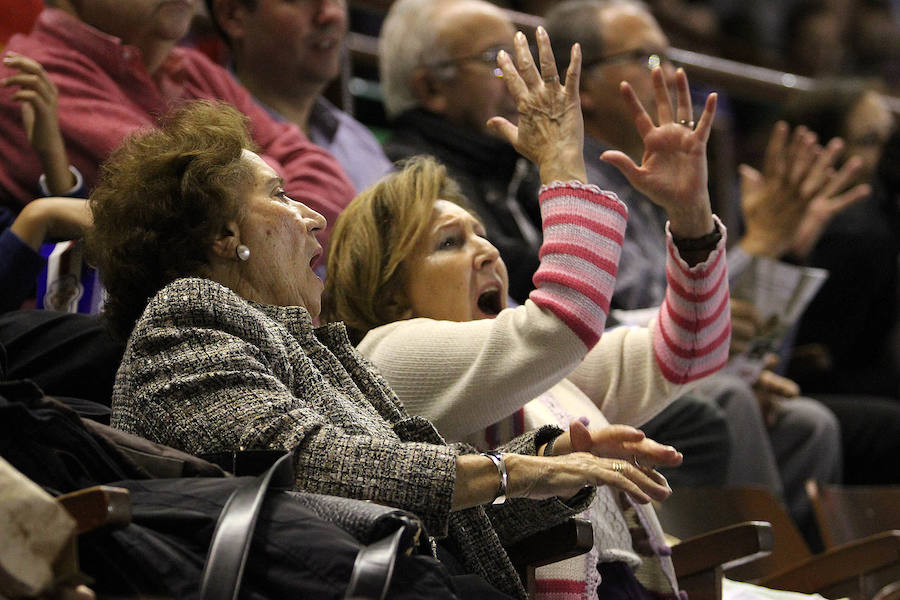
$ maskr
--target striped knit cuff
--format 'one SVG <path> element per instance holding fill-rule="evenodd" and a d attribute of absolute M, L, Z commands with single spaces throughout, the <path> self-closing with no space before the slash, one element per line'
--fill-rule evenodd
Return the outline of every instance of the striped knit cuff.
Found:
<path fill-rule="evenodd" d="M 726 229 L 718 218 L 713 218 L 723 237 L 705 261 L 691 268 L 680 256 L 667 226 L 667 274 L 668 286 L 665 299 L 660 309 L 653 341 L 654 354 L 664 376 L 673 383 L 682 384 L 708 375 L 722 368 L 728 360 L 731 328 L 726 253 Z"/>
<path fill-rule="evenodd" d="M 540 199 L 543 228 L 543 242 L 540 252 L 541 263 L 533 278 L 536 289 L 528 296 L 536 304 L 552 312 L 580 338 L 589 350 L 596 344 L 603 331 L 615 282 L 627 218 L 627 209 L 614 193 L 601 191 L 597 186 L 571 182 L 556 182 L 541 188 Z"/>

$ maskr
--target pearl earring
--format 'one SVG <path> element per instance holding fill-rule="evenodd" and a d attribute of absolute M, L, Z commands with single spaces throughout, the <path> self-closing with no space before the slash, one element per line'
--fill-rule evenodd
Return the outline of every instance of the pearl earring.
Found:
<path fill-rule="evenodd" d="M 236 250 L 236 254 L 238 258 L 242 261 L 247 261 L 250 256 L 250 249 L 245 245 L 242 244 L 237 246 Z"/>

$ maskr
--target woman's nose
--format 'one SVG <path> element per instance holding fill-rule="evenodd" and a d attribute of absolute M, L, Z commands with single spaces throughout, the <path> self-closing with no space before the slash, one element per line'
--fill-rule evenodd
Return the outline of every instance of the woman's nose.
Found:
<path fill-rule="evenodd" d="M 308 230 L 313 231 L 320 231 L 325 229 L 327 225 L 327 221 L 325 217 L 316 211 L 310 208 L 304 204 L 302 209 L 303 217 L 307 225 Z"/>
<path fill-rule="evenodd" d="M 499 259 L 499 252 L 493 244 L 485 238 L 478 236 L 477 239 L 478 249 L 476 253 L 476 267 L 481 268 Z"/>

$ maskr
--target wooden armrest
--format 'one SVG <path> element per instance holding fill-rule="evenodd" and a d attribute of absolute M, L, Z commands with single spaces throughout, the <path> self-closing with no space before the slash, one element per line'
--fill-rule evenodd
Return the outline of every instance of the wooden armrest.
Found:
<path fill-rule="evenodd" d="M 507 548 L 508 555 L 522 578 L 523 582 L 527 581 L 529 568 L 534 568 L 567 559 L 587 552 L 593 547 L 593 529 L 590 521 L 573 517 L 564 522 L 524 539 Z"/>
<path fill-rule="evenodd" d="M 752 560 L 771 552 L 773 545 L 773 537 L 770 523 L 752 521 L 729 526 L 680 542 L 672 547 L 672 560 L 681 590 L 685 591 L 691 600 L 722 600 L 722 579 L 724 566 L 731 566 Z"/>
<path fill-rule="evenodd" d="M 680 578 L 718 567 L 725 569 L 753 560 L 771 553 L 774 543 L 771 525 L 767 522 L 750 521 L 718 529 L 683 541 L 673 546 L 672 555 L 676 576 Z"/>
<path fill-rule="evenodd" d="M 806 593 L 813 593 L 874 571 L 900 563 L 900 530 L 891 530 L 839 546 L 805 560 L 798 564 L 763 578 L 759 583 L 763 586 Z"/>
<path fill-rule="evenodd" d="M 55 500 L 62 505 L 77 522 L 77 530 L 79 534 L 101 527 L 123 527 L 131 522 L 131 503 L 128 489 L 105 486 L 95 486 L 59 496 Z"/>

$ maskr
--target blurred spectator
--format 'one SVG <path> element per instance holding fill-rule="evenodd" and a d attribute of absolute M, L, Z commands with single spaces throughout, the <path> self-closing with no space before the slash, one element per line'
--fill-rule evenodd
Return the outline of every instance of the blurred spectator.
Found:
<path fill-rule="evenodd" d="M 232 104 L 249 117 L 255 143 L 284 179 L 287 192 L 333 220 L 354 194 L 352 185 L 334 158 L 311 143 L 296 126 L 274 122 L 225 71 L 194 50 L 174 47 L 190 26 L 196 0 L 182 2 L 89 0 L 54 0 L 54 6 L 45 8 L 30 35 L 14 35 L 6 48 L 40 62 L 59 91 L 59 122 L 72 163 L 81 171 L 89 188 L 97 180 L 99 165 L 127 134 L 152 126 L 174 107 L 194 98 L 221 99 Z M 6 93 L 0 96 L 0 164 L 0 203 L 15 211 L 36 196 L 41 166 L 28 147 L 18 105 Z"/>
<path fill-rule="evenodd" d="M 788 110 L 790 120 L 816 127 L 823 134 L 842 134 L 847 142 L 845 156 L 859 157 L 863 178 L 871 183 L 873 194 L 832 221 L 808 257 L 808 264 L 828 269 L 831 275 L 802 318 L 796 341 L 798 346 L 790 372 L 810 391 L 864 393 L 900 398 L 900 352 L 890 335 L 899 320 L 898 263 L 900 256 L 900 210 L 897 198 L 897 150 L 888 145 L 898 143 L 895 120 L 881 95 L 873 90 L 857 86 L 833 88 L 830 92 L 817 95 Z"/>
<path fill-rule="evenodd" d="M 488 238 L 494 243 L 509 268 L 510 294 L 517 302 L 524 302 L 533 287 L 532 277 L 539 263 L 538 252 L 541 241 L 537 197 L 540 181 L 535 167 L 519 155 L 510 144 L 490 133 L 485 124 L 488 118 L 499 115 L 516 122 L 516 107 L 497 68 L 497 55 L 500 50 L 511 51 L 515 29 L 505 14 L 492 4 L 478 0 L 404 0 L 393 5 L 384 24 L 379 42 L 381 80 L 388 117 L 393 120 L 394 133 L 384 148 L 393 161 L 421 154 L 432 155 L 445 165 L 484 224 Z M 535 211 L 533 220 L 526 215 L 526 211 Z"/>
<path fill-rule="evenodd" d="M 206 0 L 209 15 L 231 50 L 232 68 L 239 81 L 252 93 L 259 104 L 276 120 L 292 122 L 301 128 L 314 142 L 334 155 L 354 183 L 358 193 L 393 168 L 371 131 L 351 116 L 337 108 L 321 95 L 326 87 L 340 75 L 348 17 L 346 0 L 319 0 L 311 2 L 284 2 L 280 0 Z"/>
<path fill-rule="evenodd" d="M 26 33 L 30 31 L 43 7 L 43 0 L 0 0 L 0 52 L 11 36 L 16 33 Z"/>
<path fill-rule="evenodd" d="M 786 71 L 812 77 L 835 76 L 843 73 L 847 67 L 848 58 L 846 44 L 847 19 L 845 15 L 838 14 L 826 0 L 807 0 L 794 6 L 787 16 L 785 27 L 786 51 Z"/>

